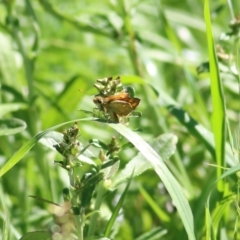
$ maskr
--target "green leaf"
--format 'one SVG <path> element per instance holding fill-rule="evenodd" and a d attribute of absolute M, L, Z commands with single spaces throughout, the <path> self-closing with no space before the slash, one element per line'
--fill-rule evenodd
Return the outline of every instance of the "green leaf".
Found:
<path fill-rule="evenodd" d="M 225 149 L 226 129 L 226 118 L 225 101 L 222 88 L 222 84 L 219 72 L 217 56 L 215 51 L 215 47 L 212 30 L 211 22 L 211 18 L 208 0 L 205 0 L 204 7 L 204 15 L 206 26 L 207 36 L 208 48 L 210 68 L 211 90 L 212 102 L 213 107 L 212 120 L 212 126 L 215 142 L 216 159 L 219 166 L 224 166 Z M 222 180 L 218 184 L 218 190 L 223 191 L 224 186 Z M 223 172 L 222 168 L 217 168 L 217 176 L 220 177 Z"/>
<path fill-rule="evenodd" d="M 138 187 L 138 188 L 140 192 L 143 197 L 153 210 L 156 215 L 158 216 L 160 221 L 163 222 L 170 222 L 170 218 L 168 214 L 164 212 L 165 211 L 161 209 L 154 200 L 148 193 L 140 184 Z"/>
<path fill-rule="evenodd" d="M 111 160 L 107 162 L 102 165 L 102 169 L 100 171 L 104 173 L 104 179 L 108 179 L 112 177 L 117 171 L 119 168 L 120 163 L 119 159 L 115 160 Z"/>
<path fill-rule="evenodd" d="M 4 219 L 2 226 L 2 230 L 3 240 L 7 240 L 11 238 L 11 233 L 15 232 L 13 230 L 13 229 L 15 230 L 11 224 L 9 209 L 9 207 L 7 203 L 9 202 L 9 197 L 8 195 L 4 193 L 2 185 L 2 181 L 0 184 L 0 204 L 2 219 Z"/>
<path fill-rule="evenodd" d="M 39 142 L 40 143 L 45 146 L 55 151 L 56 151 L 56 148 L 53 146 L 59 144 L 63 139 L 63 134 L 58 132 L 52 131 L 50 132 L 49 132 L 40 139 Z M 77 158 L 81 161 L 81 162 L 92 165 L 96 166 L 96 163 L 89 157 L 93 157 L 93 155 L 87 148 L 82 155 L 81 153 Z M 81 149 L 83 149 L 84 148 L 82 144 L 80 142 Z"/>
<path fill-rule="evenodd" d="M 206 239 L 212 240 L 210 239 L 216 240 L 215 235 L 213 229 L 212 221 L 210 212 L 209 207 L 208 203 L 207 205 L 206 203 L 205 212 L 205 222 L 206 234 L 205 232 Z"/>
<path fill-rule="evenodd" d="M 168 109 L 171 114 L 176 117 L 181 124 L 187 128 L 188 132 L 194 136 L 202 142 L 214 158 L 216 157 L 215 148 L 214 137 L 212 133 L 205 127 L 198 122 L 190 116 L 187 112 L 183 110 L 181 106 L 165 92 L 158 88 L 157 90 L 159 93 L 158 102 L 159 106 L 163 106 Z M 231 166 L 235 165 L 231 148 L 228 143 L 227 145 L 226 143 L 226 152 L 225 154 L 226 162 Z M 152 86 L 150 86 L 154 89 L 156 87 Z"/>
<path fill-rule="evenodd" d="M 152 165 L 150 165 L 148 160 L 140 153 L 138 153 L 137 156 L 133 157 L 131 161 L 129 161 L 125 168 L 119 172 L 117 176 L 113 179 L 112 184 L 110 188 L 112 190 L 116 189 L 118 185 L 125 181 L 130 177 L 134 168 L 134 173 L 133 177 L 137 176 L 141 174 L 145 171 L 150 168 L 152 168 Z M 175 152 L 176 148 L 177 138 L 175 135 L 171 134 L 164 134 L 154 139 L 149 143 L 156 152 L 161 156 L 164 161 L 168 159 Z"/>
<path fill-rule="evenodd" d="M 55 151 L 56 151 L 56 148 L 53 146 L 59 144 L 63 139 L 63 134 L 59 132 L 53 131 L 47 133 L 39 140 L 39 144 L 40 143 L 45 146 Z"/>
<path fill-rule="evenodd" d="M 12 119 L 0 119 L 0 136 L 3 135 L 12 135 L 23 131 L 26 127 L 26 123 L 23 121 L 19 119 L 15 118 L 10 118 Z"/>
<path fill-rule="evenodd" d="M 193 218 L 191 209 L 188 202 L 183 193 L 181 187 L 172 174 L 168 169 L 162 159 L 147 142 L 146 142 L 136 133 L 132 131 L 123 125 L 119 124 L 110 124 L 108 125 L 117 131 L 131 142 L 134 144 L 134 145 L 150 163 L 157 174 L 160 177 L 172 199 L 177 209 L 186 231 L 190 240 L 194 240 L 195 239 Z"/>
<path fill-rule="evenodd" d="M 215 208 L 211 217 L 210 205 L 210 201 L 212 193 L 212 190 L 211 190 L 207 198 L 207 200 L 205 206 L 205 215 L 206 221 L 205 219 L 206 235 L 208 238 L 205 239 L 216 239 L 217 232 L 218 226 L 219 228 L 219 223 L 223 216 L 226 212 L 225 210 L 229 207 L 230 201 L 232 200 L 231 196 L 231 192 L 229 190 L 226 195 L 226 189 L 225 191 L 226 197 L 227 195 L 231 198 L 227 199 L 227 197 L 223 202 L 219 202 Z M 212 186 L 212 189 L 214 188 L 217 183 L 225 178 L 230 176 L 240 171 L 240 164 L 237 164 L 237 165 L 229 169 L 222 174 L 222 176 L 217 179 Z M 212 238 L 209 237 L 211 234 Z"/>
<path fill-rule="evenodd" d="M 15 88 L 17 88 L 22 85 L 20 83 L 20 82 L 17 76 L 17 70 L 16 61 L 11 43 L 11 39 L 9 36 L 5 35 L 1 32 L 0 33 L 0 40 L 1 44 L 0 53 L 0 74 L 1 82 L 9 84 L 9 85 L 14 84 L 15 86 Z"/>
<path fill-rule="evenodd" d="M 94 191 L 96 186 L 100 181 L 104 179 L 104 174 L 103 172 L 99 172 L 97 173 L 92 175 L 80 184 L 84 185 L 80 188 L 81 194 L 81 207 L 85 207 L 84 208 L 90 204 L 91 203 L 92 195 Z"/>
<path fill-rule="evenodd" d="M 229 205 L 233 203 L 233 197 L 229 191 L 227 196 L 220 202 L 217 205 L 214 209 L 211 214 L 212 216 L 212 222 L 214 231 L 217 233 L 218 229 L 220 228 L 220 224 L 222 219 L 228 210 L 229 209 Z M 217 237 L 217 234 L 216 235 Z"/>
<path fill-rule="evenodd" d="M 84 119 L 79 119 L 70 121 L 57 125 L 42 132 L 36 135 L 28 141 L 14 154 L 0 170 L 0 177 L 2 176 L 8 171 L 24 157 L 38 141 L 42 138 L 48 133 L 52 131 L 65 125 L 70 124 L 77 121 L 90 121 L 94 119 L 90 118 L 86 118 Z"/>
<path fill-rule="evenodd" d="M 163 236 L 167 234 L 167 230 L 162 228 L 163 227 L 158 227 L 154 228 L 147 232 L 143 234 L 134 240 L 158 240 L 162 238 Z"/>
<path fill-rule="evenodd" d="M 109 237 L 114 223 L 123 204 L 125 197 L 130 185 L 132 179 L 132 175 L 130 179 L 129 177 L 129 180 L 124 191 L 121 196 L 121 197 L 118 202 L 114 210 L 110 219 L 107 224 L 104 234 L 105 237 Z"/>
<path fill-rule="evenodd" d="M 240 172 L 240 164 L 235 165 L 237 166 L 232 167 L 223 173 L 222 176 L 217 179 L 214 184 L 215 184 L 219 181 L 229 176 L 238 172 L 239 170 Z"/>
<path fill-rule="evenodd" d="M 4 103 L 6 104 L 1 104 L 0 107 L 0 117 L 4 116 L 5 115 L 10 112 L 18 111 L 19 110 L 25 109 L 29 106 L 27 104 L 23 103 Z"/>
<path fill-rule="evenodd" d="M 52 201 L 42 198 L 38 196 L 29 195 L 28 197 L 34 198 L 35 200 L 46 203 L 54 205 L 59 207 L 63 207 L 62 206 Z"/>
<path fill-rule="evenodd" d="M 37 231 L 33 232 L 30 232 L 26 234 L 18 240 L 49 240 L 53 239 L 51 237 L 51 233 L 46 231 Z"/>

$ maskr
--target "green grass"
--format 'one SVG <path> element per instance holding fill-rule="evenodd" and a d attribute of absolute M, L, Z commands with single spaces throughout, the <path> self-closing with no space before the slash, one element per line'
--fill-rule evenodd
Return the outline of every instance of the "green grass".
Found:
<path fill-rule="evenodd" d="M 240 3 L 236 0 L 226 2 L 209 0 L 201 1 L 123 1 L 73 1 L 51 0 L 27 1 L 0 1 L 0 178 L 0 239 L 11 239 L 38 239 L 49 237 L 49 232 L 62 226 L 54 216 L 50 202 L 64 206 L 67 196 L 62 194 L 62 190 L 74 185 L 78 180 L 84 185 L 80 190 L 80 200 L 88 203 L 86 209 L 67 221 L 76 225 L 76 239 L 99 239 L 104 236 L 114 240 L 149 239 L 238 239 L 239 215 L 239 114 L 240 105 L 239 88 L 239 22 L 235 29 L 228 26 L 240 11 Z M 87 112 L 96 112 L 93 98 L 98 92 L 94 85 L 98 78 L 121 76 L 123 85 L 135 87 L 135 97 L 142 99 L 137 111 L 142 113 L 141 117 L 132 117 L 128 126 L 106 122 L 87 116 Z M 90 146 L 79 158 L 85 165 L 68 172 L 53 162 L 62 162 L 62 157 L 53 146 L 62 137 L 61 133 L 77 120 L 80 131 L 79 139 L 81 146 Z M 100 148 L 106 153 L 113 145 L 113 135 L 117 141 L 115 147 L 121 147 L 117 156 L 109 154 L 109 162 L 101 162 Z M 33 238 L 27 238 L 26 233 L 39 231 Z M 74 199 L 75 190 L 70 187 L 70 197 Z M 102 181 L 102 173 L 109 178 Z"/>

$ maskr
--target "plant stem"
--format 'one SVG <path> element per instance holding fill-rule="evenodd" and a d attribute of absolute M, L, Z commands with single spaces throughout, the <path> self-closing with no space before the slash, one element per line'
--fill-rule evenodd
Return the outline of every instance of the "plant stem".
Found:
<path fill-rule="evenodd" d="M 58 18 L 59 20 L 68 22 L 79 30 L 88 32 L 100 35 L 107 37 L 116 38 L 118 37 L 118 33 L 117 32 L 114 28 L 110 27 L 110 23 L 108 28 L 104 28 L 96 26 L 92 24 L 86 24 L 80 21 L 77 21 L 73 18 L 72 18 L 65 14 L 65 15 L 60 12 L 56 9 L 54 8 L 53 4 L 49 3 L 49 1 L 44 0 L 40 0 L 39 2 L 46 11 L 50 13 L 54 16 Z"/>
<path fill-rule="evenodd" d="M 131 59 L 135 74 L 141 77 L 142 78 L 144 77 L 143 68 L 141 61 L 139 58 L 137 50 L 135 35 L 135 33 L 132 26 L 130 16 L 130 12 L 128 8 L 127 3 L 125 0 L 120 0 L 119 3 L 122 9 L 122 14 L 125 27 L 126 30 L 129 37 L 129 43 L 128 50 L 130 58 Z M 156 128 L 161 128 L 159 124 L 158 123 L 160 118 L 158 113 L 156 110 L 155 105 L 152 100 L 150 100 L 149 96 L 153 93 L 150 93 L 150 89 L 146 88 L 143 84 L 141 88 L 146 104 L 150 107 L 149 111 L 151 112 L 151 116 L 152 124 L 149 125 L 153 127 L 153 132 L 160 132 L 158 131 L 160 130 L 156 131 Z"/>
<path fill-rule="evenodd" d="M 83 240 L 84 238 L 83 233 L 85 222 L 85 209 L 83 208 L 81 208 L 80 213 L 80 215 L 76 215 L 75 218 L 76 227 L 78 240 Z"/>
<path fill-rule="evenodd" d="M 102 181 L 98 184 L 97 191 L 97 195 L 95 204 L 93 212 L 94 212 L 100 209 L 101 204 L 102 202 L 103 196 L 105 193 L 106 192 L 104 186 L 103 187 L 103 183 Z M 94 234 L 96 223 L 98 215 L 97 213 L 96 213 L 92 215 L 90 219 L 90 223 L 87 236 L 90 237 L 88 236 L 93 236 Z"/>
<path fill-rule="evenodd" d="M 78 239 L 78 240 L 82 240 L 84 239 L 83 235 L 83 231 L 85 223 L 84 224 L 85 218 L 85 210 L 86 209 L 82 208 L 80 210 L 80 215 L 74 215 L 75 222 L 76 228 L 76 232 Z M 68 172 L 69 179 L 70 185 L 70 189 L 74 188 L 75 183 L 74 180 L 74 168 L 71 168 Z M 78 201 L 76 194 L 75 196 L 73 196 L 71 200 L 71 204 L 72 206 L 76 206 Z M 72 191 L 71 195 L 74 195 L 75 191 L 74 194 Z"/>

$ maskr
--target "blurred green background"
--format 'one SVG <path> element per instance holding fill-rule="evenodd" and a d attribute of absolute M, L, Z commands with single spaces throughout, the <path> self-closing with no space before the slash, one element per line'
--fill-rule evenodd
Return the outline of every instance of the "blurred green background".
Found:
<path fill-rule="evenodd" d="M 165 133 L 174 133 L 178 138 L 177 151 L 166 163 L 180 184 L 192 208 L 197 239 L 202 239 L 204 226 L 204 207 L 210 186 L 216 179 L 216 168 L 205 164 L 216 163 L 208 143 L 209 139 L 205 132 L 196 131 L 185 120 L 190 116 L 207 131 L 211 132 L 211 109 L 210 84 L 208 70 L 208 54 L 205 23 L 203 16 L 204 2 L 199 0 L 169 1 L 145 0 L 93 1 L 75 0 L 70 1 L 54 0 L 49 1 L 41 0 L 1 0 L 0 6 L 0 119 L 16 118 L 26 122 L 27 128 L 23 131 L 14 135 L 0 136 L 0 161 L 1 167 L 27 141 L 36 134 L 43 130 L 67 121 L 87 117 L 80 109 L 91 111 L 95 108 L 92 98 L 97 92 L 93 85 L 99 77 L 121 76 L 123 84 L 132 86 L 136 89 L 135 96 L 141 98 L 141 103 L 137 109 L 142 112 L 142 118 L 131 118 L 129 128 L 140 130 L 139 134 L 147 141 Z M 23 159 L 1 178 L 0 184 L 0 221 L 1 225 L 5 222 L 11 233 L 9 239 L 18 239 L 27 232 L 36 230 L 51 229 L 53 220 L 47 204 L 36 201 L 27 195 L 39 196 L 60 204 L 62 200 L 62 188 L 68 186 L 67 174 L 52 162 L 60 156 L 54 152 L 37 144 Z M 124 204 L 115 239 L 135 239 L 143 233 L 160 226 L 165 231 L 161 239 L 188 239 L 185 231 L 172 202 L 162 183 L 151 169 L 133 180 Z M 240 12 L 240 1 L 220 1 L 210 1 L 214 37 L 230 57 L 227 61 L 219 59 L 229 120 L 233 136 L 237 131 L 239 122 L 238 115 L 240 103 L 237 67 L 235 63 L 239 52 L 237 43 L 238 36 L 230 36 L 229 22 Z M 115 133 L 109 128 L 103 128 L 91 121 L 78 124 L 81 131 L 80 141 L 84 143 L 93 138 L 108 142 Z M 139 190 L 137 183 L 141 184 L 161 210 L 171 217 L 169 221 L 161 219 Z M 231 239 L 237 214 L 233 200 L 230 217 L 225 226 L 226 235 Z M 122 190 L 108 193 L 104 207 L 111 211 Z M 122 169 L 137 152 L 133 150 L 120 151 Z M 180 113 L 172 112 L 172 108 L 181 109 Z M 196 72 L 199 66 L 203 69 L 201 73 Z M 4 236 L 4 231 L 0 227 L 0 235 Z M 3 111 L 4 107 L 9 110 Z"/>

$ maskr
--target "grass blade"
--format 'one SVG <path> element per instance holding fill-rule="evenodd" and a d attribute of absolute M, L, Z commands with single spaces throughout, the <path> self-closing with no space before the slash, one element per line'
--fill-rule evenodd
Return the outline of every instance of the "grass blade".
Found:
<path fill-rule="evenodd" d="M 56 129 L 65 125 L 70 124 L 77 121 L 86 121 L 93 120 L 93 118 L 87 118 L 83 119 L 79 119 L 66 122 L 55 126 L 43 131 L 36 135 L 23 145 L 7 162 L 0 170 L 0 177 L 1 177 L 7 172 L 24 157 L 38 141 L 48 133 Z"/>
<path fill-rule="evenodd" d="M 194 226 L 192 212 L 188 202 L 184 195 L 180 186 L 172 174 L 168 169 L 165 164 L 162 160 L 160 156 L 153 150 L 151 146 L 147 143 L 136 133 L 132 131 L 123 125 L 119 124 L 108 124 L 117 131 L 132 143 L 142 154 L 150 163 L 155 171 L 161 179 L 169 193 L 177 209 L 186 231 L 190 240 L 196 239 L 194 232 Z"/>
<path fill-rule="evenodd" d="M 117 217 L 121 207 L 122 207 L 125 197 L 131 182 L 132 178 L 132 175 L 128 182 L 128 184 L 127 184 L 125 189 L 121 196 L 121 198 L 120 198 L 118 203 L 114 210 L 114 211 L 106 227 L 104 235 L 105 237 L 109 237 L 111 232 L 112 227 Z"/>
<path fill-rule="evenodd" d="M 204 15 L 206 26 L 209 58 L 210 68 L 211 89 L 212 103 L 213 107 L 212 120 L 212 126 L 215 142 L 216 159 L 219 166 L 224 166 L 225 147 L 226 129 L 226 124 L 225 103 L 219 71 L 218 64 L 217 56 L 216 55 L 214 41 L 212 31 L 209 4 L 208 0 L 205 0 L 204 9 Z M 219 180 L 218 185 L 218 190 L 223 192 L 223 182 Z M 220 177 L 224 171 L 220 168 L 217 168 L 217 177 Z"/>

